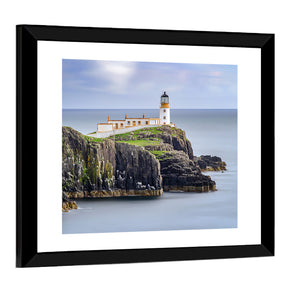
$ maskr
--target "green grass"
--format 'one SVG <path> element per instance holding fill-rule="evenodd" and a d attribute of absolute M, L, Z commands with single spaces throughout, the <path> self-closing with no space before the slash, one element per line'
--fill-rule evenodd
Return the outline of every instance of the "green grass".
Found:
<path fill-rule="evenodd" d="M 108 138 L 113 139 L 122 139 L 124 137 L 129 137 L 131 135 L 130 132 L 129 133 L 119 134 L 113 135 L 115 136 L 111 136 Z"/>
<path fill-rule="evenodd" d="M 116 141 L 119 142 L 126 143 L 132 145 L 141 146 L 145 147 L 143 146 L 156 145 L 160 145 L 160 141 L 153 140 L 141 139 L 139 140 L 134 140 L 122 141 L 124 140 L 120 141 Z"/>
<path fill-rule="evenodd" d="M 152 134 L 158 134 L 162 132 L 162 131 L 161 127 L 150 127 L 148 128 L 144 128 L 129 132 L 128 133 L 120 134 L 115 135 L 115 138 L 118 139 L 122 139 L 128 137 L 136 137 L 140 134 L 143 133 L 148 132 Z"/>
<path fill-rule="evenodd" d="M 148 151 L 150 152 L 154 155 L 155 155 L 158 160 L 163 160 L 171 158 L 173 156 L 168 152 L 170 151 Z"/>
<path fill-rule="evenodd" d="M 102 142 L 107 139 L 103 138 L 98 138 L 87 136 L 85 135 L 84 137 L 86 141 L 97 142 Z"/>
<path fill-rule="evenodd" d="M 161 141 L 160 137 L 155 140 L 153 140 L 146 136 L 143 136 L 144 133 L 149 133 L 152 135 L 161 134 L 163 131 L 163 126 L 159 127 L 152 127 L 144 128 L 133 131 L 127 133 L 119 134 L 105 138 L 97 138 L 88 136 L 84 136 L 87 141 L 96 142 L 102 142 L 105 140 L 109 139 L 114 140 L 117 142 L 121 142 L 139 146 L 160 145 Z M 178 136 L 178 134 L 182 133 L 182 130 L 172 127 L 172 131 L 171 136 Z M 159 156 L 159 153 L 154 154 Z M 91 133 L 89 134 L 94 134 L 95 132 Z"/>
<path fill-rule="evenodd" d="M 151 127 L 149 128 L 145 128 L 135 131 L 134 133 L 138 134 L 141 133 L 145 132 L 149 132 L 153 134 L 157 134 L 162 132 L 162 131 L 161 127 Z"/>

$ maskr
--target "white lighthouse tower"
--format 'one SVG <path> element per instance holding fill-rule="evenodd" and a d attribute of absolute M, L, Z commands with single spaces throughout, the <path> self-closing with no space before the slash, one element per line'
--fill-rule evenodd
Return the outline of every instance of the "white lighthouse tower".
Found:
<path fill-rule="evenodd" d="M 169 100 L 169 96 L 168 96 L 165 91 L 161 97 L 160 115 L 160 124 L 163 125 L 170 125 L 170 111 Z"/>

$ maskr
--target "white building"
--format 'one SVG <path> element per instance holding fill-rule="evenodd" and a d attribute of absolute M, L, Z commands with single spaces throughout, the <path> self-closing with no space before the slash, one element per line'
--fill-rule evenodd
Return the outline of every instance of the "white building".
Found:
<path fill-rule="evenodd" d="M 106 123 L 97 123 L 97 136 L 102 137 L 108 136 L 114 134 L 124 133 L 139 129 L 141 128 L 158 126 L 165 125 L 174 126 L 176 125 L 170 122 L 170 114 L 169 97 L 165 91 L 161 97 L 160 106 L 160 114 L 159 118 L 149 118 L 145 117 L 145 113 L 141 118 L 128 118 L 126 113 L 124 120 L 110 120 L 109 115 Z"/>
<path fill-rule="evenodd" d="M 165 91 L 164 93 L 161 97 L 160 115 L 160 124 L 163 125 L 170 125 L 170 111 L 169 100 L 169 96 L 168 96 Z"/>

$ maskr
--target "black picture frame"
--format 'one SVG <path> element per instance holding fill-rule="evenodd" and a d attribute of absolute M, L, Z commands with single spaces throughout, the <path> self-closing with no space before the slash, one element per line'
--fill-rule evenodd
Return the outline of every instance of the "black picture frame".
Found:
<path fill-rule="evenodd" d="M 31 267 L 121 263 L 192 260 L 270 256 L 274 256 L 274 65 L 274 34 L 190 31 L 137 29 L 71 27 L 30 25 L 18 25 L 16 29 L 17 47 L 16 51 L 17 109 L 17 153 L 16 182 L 17 186 L 16 227 L 16 267 Z M 37 199 L 37 166 L 38 149 L 37 132 L 38 128 L 37 63 L 38 54 L 37 47 L 38 41 L 50 41 L 108 43 L 180 45 L 226 47 L 236 47 L 257 48 L 261 50 L 261 159 L 264 165 L 263 169 L 268 171 L 268 189 L 261 189 L 261 244 L 252 245 L 213 246 L 139 249 L 127 249 L 55 252 L 39 253 L 37 249 Z"/>

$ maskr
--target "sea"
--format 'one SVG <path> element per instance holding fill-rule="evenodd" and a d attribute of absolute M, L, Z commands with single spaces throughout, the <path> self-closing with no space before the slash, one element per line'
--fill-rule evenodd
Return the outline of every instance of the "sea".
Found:
<path fill-rule="evenodd" d="M 88 199 L 76 200 L 79 209 L 62 213 L 62 234 L 118 232 L 153 231 L 164 230 L 210 229 L 237 228 L 237 110 L 233 109 L 192 109 L 172 109 L 171 114 L 171 121 L 179 128 L 184 130 L 193 147 L 194 155 L 213 155 L 221 157 L 227 164 L 227 171 L 209 172 L 203 173 L 210 176 L 216 183 L 217 191 L 202 193 L 164 192 L 161 197 L 124 197 L 101 199 Z M 88 110 L 78 109 L 63 109 L 63 126 L 69 126 L 84 134 L 95 132 L 97 123 L 106 122 L 108 116 L 112 119 L 121 119 L 125 117 L 125 110 L 113 109 Z M 152 110 L 126 109 L 127 117 L 142 117 L 143 113 L 148 117 L 157 117 L 158 109 Z"/>

